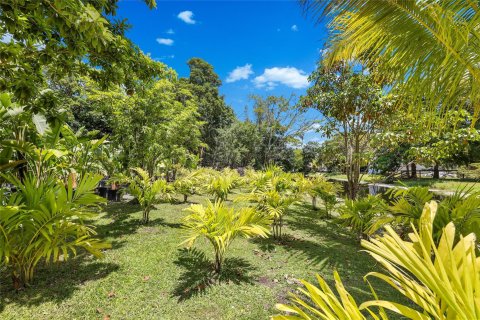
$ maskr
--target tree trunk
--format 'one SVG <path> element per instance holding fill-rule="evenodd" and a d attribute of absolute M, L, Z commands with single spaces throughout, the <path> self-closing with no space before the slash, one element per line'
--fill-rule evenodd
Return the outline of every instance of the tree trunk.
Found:
<path fill-rule="evenodd" d="M 317 197 L 313 196 L 312 199 L 312 206 L 314 210 L 317 210 L 317 204 L 316 206 L 317 202 Z"/>
<path fill-rule="evenodd" d="M 20 277 L 19 277 L 12 272 L 12 283 L 15 290 L 20 290 L 24 288 L 24 286 L 23 282 Z"/>
<path fill-rule="evenodd" d="M 214 270 L 216 274 L 220 274 L 221 273 L 222 263 L 222 258 L 220 253 L 216 252 L 215 255 L 215 259 Z"/>
<path fill-rule="evenodd" d="M 411 174 L 410 178 L 415 179 L 417 178 L 417 176 L 416 163 L 412 162 L 411 165 Z"/>
<path fill-rule="evenodd" d="M 184 196 L 184 203 L 187 203 L 188 199 L 188 195 L 186 194 L 182 195 Z"/>
<path fill-rule="evenodd" d="M 433 179 L 438 179 L 440 178 L 439 173 L 439 164 L 437 163 L 436 162 L 433 168 Z"/>
<path fill-rule="evenodd" d="M 143 217 L 143 222 L 146 224 L 150 223 L 149 222 L 149 210 L 145 209 L 144 208 Z"/>

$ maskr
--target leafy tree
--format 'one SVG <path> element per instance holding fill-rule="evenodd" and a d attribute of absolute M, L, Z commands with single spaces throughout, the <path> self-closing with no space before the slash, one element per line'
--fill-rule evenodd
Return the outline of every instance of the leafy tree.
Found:
<path fill-rule="evenodd" d="M 342 136 L 338 134 L 335 134 L 328 139 L 322 142 L 320 149 L 319 156 L 312 164 L 317 170 L 332 172 L 344 172 L 346 167 L 345 160 L 346 162 L 345 155 L 344 140 Z"/>
<path fill-rule="evenodd" d="M 129 191 L 138 201 L 143 210 L 143 222 L 148 225 L 149 221 L 149 213 L 155 206 L 157 204 L 163 203 L 171 201 L 171 194 L 173 191 L 170 185 L 163 179 L 158 179 L 156 180 L 152 177 L 144 170 L 140 168 L 133 168 L 134 177 L 130 180 Z"/>
<path fill-rule="evenodd" d="M 308 141 L 302 148 L 302 170 L 304 173 L 308 173 L 317 169 L 319 169 L 314 167 L 320 157 L 321 149 L 321 145 L 319 142 L 313 141 Z"/>
<path fill-rule="evenodd" d="M 344 60 L 359 59 L 366 67 L 379 69 L 378 76 L 391 82 L 393 89 L 401 93 L 408 92 L 408 98 L 414 98 L 418 103 L 426 103 L 431 109 L 435 109 L 440 105 L 445 109 L 464 107 L 465 103 L 472 105 L 478 113 L 480 104 L 480 72 L 478 66 L 480 62 L 480 56 L 477 49 L 480 45 L 480 39 L 477 35 L 480 18 L 478 11 L 478 2 L 447 0 L 433 2 L 427 1 L 363 1 L 345 0 L 330 2 L 315 0 L 301 0 L 311 12 L 318 15 L 326 12 L 332 16 L 331 28 L 333 32 L 327 60 L 329 64 Z M 421 114 L 420 104 L 412 105 Z"/>
<path fill-rule="evenodd" d="M 247 238 L 254 237 L 260 237 L 267 238 L 269 233 L 268 228 L 271 222 L 269 217 L 261 214 L 253 208 L 243 208 L 238 210 L 228 207 L 221 201 L 217 201 L 213 203 L 207 200 L 206 206 L 195 204 L 184 210 L 190 214 L 184 218 L 184 227 L 187 233 L 187 239 L 182 243 L 191 248 L 197 239 L 202 237 L 209 241 L 213 247 L 215 256 L 215 260 L 214 269 L 217 274 L 220 274 L 225 255 L 230 245 L 237 237 L 242 236 Z"/>
<path fill-rule="evenodd" d="M 427 165 L 433 165 L 433 178 L 439 179 L 439 166 L 449 164 L 458 164 L 458 160 L 464 158 L 462 155 L 467 154 L 472 147 L 472 143 L 480 140 L 480 135 L 478 130 L 472 126 L 474 120 L 472 115 L 464 109 L 452 110 L 447 111 L 445 115 L 439 115 L 437 111 L 431 111 L 424 109 L 421 115 L 410 114 L 408 110 L 399 109 L 396 113 L 390 120 L 390 125 L 381 133 L 377 136 L 378 144 L 385 148 L 387 152 L 398 153 L 403 151 L 402 157 L 404 163 L 421 163 Z"/>
<path fill-rule="evenodd" d="M 402 240 L 391 227 L 386 226 L 386 232 L 383 236 L 367 241 L 362 239 L 362 245 L 371 256 L 384 267 L 385 272 L 372 272 L 366 277 L 375 277 L 389 284 L 411 302 L 407 305 L 394 301 L 383 300 L 373 291 L 375 299 L 364 302 L 359 306 L 355 300 L 348 292 L 336 272 L 334 276 L 338 297 L 321 277 L 317 276 L 319 288 L 303 280 L 304 288 L 299 289 L 301 295 L 292 294 L 292 305 L 276 305 L 279 310 L 291 314 L 274 316 L 273 319 L 311 319 L 315 317 L 326 319 L 367 319 L 365 312 L 375 319 L 389 319 L 384 308 L 410 319 L 479 319 L 480 302 L 478 289 L 480 272 L 479 259 L 476 255 L 476 234 L 472 233 L 460 239 L 458 243 L 454 243 L 455 226 L 451 222 L 443 229 L 439 244 L 435 246 L 432 233 L 437 206 L 434 201 L 425 205 L 418 231 L 414 228 L 409 241 Z M 378 312 L 373 311 L 372 307 L 379 307 Z"/>
<path fill-rule="evenodd" d="M 199 58 L 193 58 L 188 61 L 188 65 L 190 69 L 190 75 L 188 79 L 182 79 L 188 84 L 188 88 L 195 97 L 198 108 L 198 113 L 199 119 L 203 124 L 201 128 L 201 141 L 206 144 L 206 149 L 202 157 L 202 164 L 205 166 L 216 166 L 219 160 L 216 155 L 217 141 L 220 129 L 228 127 L 233 122 L 235 118 L 233 111 L 225 102 L 223 97 L 219 93 L 219 88 L 222 83 L 218 76 L 214 71 L 212 66 L 205 61 Z"/>
<path fill-rule="evenodd" d="M 283 165 L 289 151 L 288 144 L 300 145 L 302 135 L 312 127 L 313 121 L 306 119 L 304 110 L 298 108 L 296 99 L 293 95 L 288 98 L 280 96 L 269 96 L 265 98 L 255 95 L 251 97 L 254 103 L 253 108 L 255 116 L 254 122 L 261 138 L 257 156 L 257 167 L 261 168 L 273 163 Z"/>
<path fill-rule="evenodd" d="M 255 125 L 248 120 L 244 122 L 237 120 L 228 127 L 224 128 L 218 130 L 218 136 L 216 142 L 216 153 L 215 155 L 218 160 L 219 167 L 245 167 L 251 165 L 255 165 L 257 150 L 261 141 L 261 137 Z"/>
<path fill-rule="evenodd" d="M 101 179 L 99 175 L 85 174 L 80 178 L 75 189 L 73 187 L 74 181 L 71 177 L 66 185 L 52 175 L 41 178 L 29 174 L 21 180 L 11 174 L 1 176 L 7 181 L 16 187 L 16 191 L 8 195 L 0 193 L 0 258 L 3 265 L 7 266 L 12 273 L 13 284 L 16 289 L 32 281 L 36 267 L 41 262 L 57 262 L 67 260 L 71 254 L 76 255 L 78 248 L 83 248 L 98 258 L 102 256 L 102 250 L 111 246 L 106 243 L 97 239 L 94 227 L 86 225 L 84 221 L 93 217 L 104 199 L 94 194 L 94 189 Z"/>
<path fill-rule="evenodd" d="M 26 3 L 12 0 L 5 0 L 0 5 L 0 36 L 7 40 L 0 42 L 0 51 L 2 55 L 0 90 L 13 92 L 18 100 L 27 101 L 36 96 L 45 83 L 45 69 L 55 78 L 61 78 L 70 74 L 85 74 L 101 83 L 123 83 L 129 91 L 135 90 L 136 80 L 149 80 L 155 77 L 164 77 L 171 74 L 165 65 L 154 61 L 142 53 L 143 52 L 123 35 L 128 28 L 126 20 L 111 22 L 110 18 L 115 15 L 118 0 L 107 1 L 59 0 L 51 1 L 43 0 Z M 155 7 L 155 0 L 145 0 L 149 7 Z"/>
<path fill-rule="evenodd" d="M 124 168 L 135 166 L 143 168 L 148 171 L 149 175 L 154 175 L 161 165 L 170 167 L 166 169 L 175 170 L 177 164 L 183 164 L 187 162 L 190 155 L 197 153 L 201 145 L 200 136 L 200 123 L 197 119 L 197 107 L 193 95 L 183 83 L 166 80 L 159 80 L 146 89 L 141 93 L 130 96 L 124 96 L 122 104 L 115 104 L 115 125 L 114 138 L 123 152 L 123 158 Z"/>
<path fill-rule="evenodd" d="M 328 138 L 337 134 L 342 137 L 345 162 L 345 170 L 348 182 L 348 196 L 352 199 L 356 198 L 361 178 L 360 169 L 370 161 L 369 144 L 371 138 L 376 131 L 388 118 L 390 111 L 390 103 L 383 93 L 381 86 L 375 82 L 372 75 L 355 71 L 354 67 L 342 62 L 332 67 L 326 67 L 321 61 L 316 69 L 309 78 L 314 84 L 307 92 L 307 96 L 303 98 L 303 106 L 310 108 L 315 108 L 323 114 L 323 122 L 320 127 Z"/>

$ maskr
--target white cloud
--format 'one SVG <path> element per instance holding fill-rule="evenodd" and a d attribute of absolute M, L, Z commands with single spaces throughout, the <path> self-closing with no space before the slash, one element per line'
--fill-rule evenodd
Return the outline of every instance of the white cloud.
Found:
<path fill-rule="evenodd" d="M 192 11 L 183 11 L 179 13 L 177 17 L 181 20 L 188 24 L 195 24 L 196 22 L 193 18 L 194 15 Z"/>
<path fill-rule="evenodd" d="M 299 30 L 297 25 L 292 25 L 291 30 L 295 32 L 297 32 Z"/>
<path fill-rule="evenodd" d="M 251 64 L 247 64 L 244 66 L 240 66 L 236 67 L 233 71 L 230 72 L 226 80 L 227 83 L 237 82 L 236 81 L 248 79 L 250 75 L 254 73 L 252 70 L 252 66 Z"/>
<path fill-rule="evenodd" d="M 171 54 L 173 55 L 167 55 L 156 58 L 153 59 L 161 61 L 169 59 L 174 59 L 175 57 L 175 55 Z"/>
<path fill-rule="evenodd" d="M 166 38 L 157 38 L 156 41 L 160 44 L 164 45 L 171 46 L 174 44 L 174 40 Z"/>
<path fill-rule="evenodd" d="M 308 77 L 304 71 L 297 69 L 293 67 L 285 67 L 283 68 L 275 67 L 265 69 L 263 74 L 254 78 L 253 83 L 259 88 L 272 89 L 280 83 L 286 86 L 296 89 L 306 88 L 309 84 Z"/>
<path fill-rule="evenodd" d="M 175 31 L 171 28 L 169 29 L 164 33 L 169 34 L 175 34 Z"/>

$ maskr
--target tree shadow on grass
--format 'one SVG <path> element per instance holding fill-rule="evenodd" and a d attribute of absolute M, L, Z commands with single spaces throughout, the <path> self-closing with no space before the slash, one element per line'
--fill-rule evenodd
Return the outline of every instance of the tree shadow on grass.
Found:
<path fill-rule="evenodd" d="M 318 238 L 332 242 L 348 245 L 356 244 L 355 240 L 356 236 L 343 226 L 337 223 L 338 219 L 334 218 L 326 219 L 322 210 L 312 210 L 310 206 L 302 205 L 293 207 L 290 211 L 285 222 L 290 230 L 294 231 L 299 230 L 303 231 L 311 237 Z"/>
<path fill-rule="evenodd" d="M 59 303 L 64 300 L 70 298 L 75 291 L 80 289 L 86 282 L 99 280 L 106 277 L 110 274 L 119 270 L 119 266 L 114 263 L 109 263 L 97 260 L 86 254 L 82 254 L 63 263 L 44 265 L 39 265 L 35 272 L 35 277 L 31 285 L 20 291 L 15 290 L 7 273 L 3 273 L 4 276 L 0 279 L 0 312 L 9 304 L 16 304 L 22 306 L 33 306 L 48 302 Z"/>
<path fill-rule="evenodd" d="M 252 271 L 256 270 L 249 262 L 243 259 L 234 257 L 225 258 L 224 264 L 220 275 L 216 275 L 213 270 L 213 263 L 208 259 L 203 251 L 194 248 L 192 249 L 180 249 L 177 259 L 174 263 L 185 270 L 183 272 L 179 278 L 178 284 L 172 293 L 172 296 L 176 297 L 179 302 L 187 300 L 193 296 L 204 294 L 208 288 L 216 284 L 222 283 L 233 284 L 239 284 L 243 283 L 254 284 L 254 278 L 251 274 Z"/>
<path fill-rule="evenodd" d="M 107 217 L 113 220 L 112 222 L 96 226 L 96 230 L 100 238 L 110 237 L 114 239 L 111 241 L 112 249 L 116 249 L 122 246 L 126 242 L 123 240 L 119 240 L 124 236 L 136 233 L 140 228 L 147 227 L 153 227 L 160 226 L 172 228 L 179 228 L 183 225 L 179 223 L 171 223 L 167 222 L 162 218 L 153 219 L 148 224 L 144 224 L 140 218 L 141 217 L 132 217 L 132 214 L 142 211 L 139 205 L 127 203 L 111 203 L 107 206 L 106 211 Z"/>
<path fill-rule="evenodd" d="M 328 280 L 331 276 L 334 269 L 338 270 L 345 285 L 356 299 L 363 301 L 374 298 L 363 278 L 366 274 L 372 271 L 380 271 L 384 269 L 377 262 L 366 253 L 361 251 L 362 249 L 355 236 L 349 230 L 332 220 L 324 220 L 319 216 L 317 211 L 312 210 L 311 206 L 295 206 L 290 211 L 286 221 L 287 229 L 284 237 L 281 241 L 270 238 L 252 240 L 264 251 L 272 251 L 280 245 L 289 253 L 289 260 L 302 261 L 317 272 L 326 277 L 329 284 L 333 286 L 333 280 Z M 380 296 L 398 301 L 398 294 L 386 284 L 373 278 L 368 280 L 381 284 L 374 288 Z"/>

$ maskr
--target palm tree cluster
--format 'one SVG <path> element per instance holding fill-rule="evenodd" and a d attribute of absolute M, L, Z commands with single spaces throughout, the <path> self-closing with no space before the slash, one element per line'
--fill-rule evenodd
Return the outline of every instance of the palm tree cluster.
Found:
<path fill-rule="evenodd" d="M 432 201 L 424 205 L 418 228 L 411 223 L 412 230 L 407 241 L 400 238 L 395 230 L 389 226 L 385 226 L 385 234 L 377 238 L 369 240 L 362 240 L 362 246 L 384 268 L 384 272 L 370 272 L 366 277 L 374 277 L 389 284 L 411 303 L 405 304 L 381 299 L 371 285 L 375 300 L 365 301 L 359 305 L 346 289 L 336 271 L 334 277 L 338 297 L 321 276 L 317 276 L 319 287 L 302 280 L 304 287 L 299 289 L 300 295 L 292 294 L 290 305 L 279 304 L 276 308 L 288 314 L 275 316 L 272 319 L 367 319 L 366 313 L 374 319 L 389 319 L 385 309 L 389 310 L 409 319 L 478 319 L 480 315 L 480 280 L 480 258 L 476 256 L 476 233 L 467 234 L 456 241 L 458 231 L 452 222 L 448 223 L 442 231 L 438 243 L 434 238 L 434 226 L 438 207 L 436 202 Z"/>

